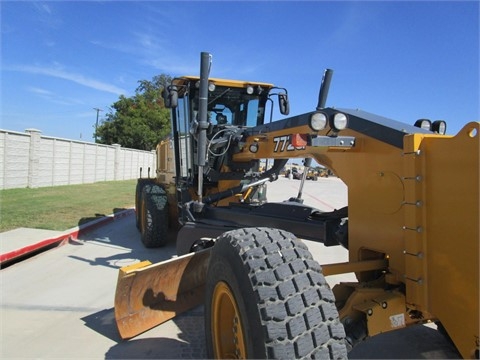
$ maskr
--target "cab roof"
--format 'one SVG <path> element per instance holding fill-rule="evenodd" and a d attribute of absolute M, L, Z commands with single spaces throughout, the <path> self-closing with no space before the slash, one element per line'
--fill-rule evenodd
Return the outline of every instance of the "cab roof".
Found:
<path fill-rule="evenodd" d="M 215 78 L 209 78 L 208 80 L 218 86 L 226 86 L 238 88 L 244 88 L 250 85 L 256 86 L 260 86 L 265 87 L 270 89 L 274 87 L 274 85 L 269 83 L 249 81 L 235 80 Z M 175 79 L 171 82 L 176 85 L 183 85 L 187 82 L 200 80 L 200 76 L 184 76 Z"/>

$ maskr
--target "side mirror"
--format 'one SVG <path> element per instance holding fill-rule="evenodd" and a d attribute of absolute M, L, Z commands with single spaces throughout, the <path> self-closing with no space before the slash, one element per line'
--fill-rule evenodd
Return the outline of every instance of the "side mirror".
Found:
<path fill-rule="evenodd" d="M 167 108 L 171 108 L 170 97 L 167 90 L 164 88 L 161 93 L 162 99 L 163 97 L 164 105 Z"/>
<path fill-rule="evenodd" d="M 288 95 L 285 93 L 280 93 L 278 94 L 280 113 L 283 115 L 288 115 L 290 110 L 289 107 Z"/>
<path fill-rule="evenodd" d="M 178 92 L 176 86 L 169 86 L 166 90 L 165 87 L 162 91 L 162 95 L 164 102 L 166 108 L 176 108 L 178 105 Z"/>

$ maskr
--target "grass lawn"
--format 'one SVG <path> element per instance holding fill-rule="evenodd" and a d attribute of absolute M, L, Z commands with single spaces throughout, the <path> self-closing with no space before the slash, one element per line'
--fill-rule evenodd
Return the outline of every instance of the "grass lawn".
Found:
<path fill-rule="evenodd" d="M 101 182 L 89 184 L 47 187 L 32 189 L 27 188 L 17 189 L 0 190 L 0 233 L 20 227 L 36 228 L 63 231 L 79 225 L 98 216 L 108 215 L 120 210 L 133 207 L 135 202 L 135 190 L 137 179 L 132 180 Z"/>

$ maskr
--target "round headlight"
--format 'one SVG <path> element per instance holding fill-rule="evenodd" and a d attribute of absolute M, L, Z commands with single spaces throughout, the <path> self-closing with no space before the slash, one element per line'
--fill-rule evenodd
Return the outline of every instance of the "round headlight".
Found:
<path fill-rule="evenodd" d="M 211 92 L 212 92 L 214 91 L 216 87 L 214 83 L 210 82 L 209 82 L 208 86 L 208 90 Z"/>
<path fill-rule="evenodd" d="M 415 122 L 414 126 L 417 127 L 421 128 L 425 130 L 431 131 L 432 124 L 430 120 L 426 119 L 420 119 Z"/>
<path fill-rule="evenodd" d="M 338 131 L 343 130 L 348 127 L 348 118 L 346 114 L 340 113 L 336 113 L 333 118 L 333 126 L 334 130 Z"/>
<path fill-rule="evenodd" d="M 252 95 L 254 91 L 254 90 L 253 86 L 249 85 L 248 85 L 246 89 L 247 94 Z"/>
<path fill-rule="evenodd" d="M 446 132 L 447 125 L 445 121 L 441 120 L 437 120 L 432 123 L 432 131 L 442 135 L 444 135 Z"/>
<path fill-rule="evenodd" d="M 258 143 L 255 143 L 251 144 L 249 148 L 250 152 L 255 153 L 257 153 L 259 148 Z"/>
<path fill-rule="evenodd" d="M 324 129 L 326 127 L 327 121 L 327 117 L 324 113 L 320 112 L 316 112 L 311 115 L 309 123 L 310 127 L 315 131 L 319 131 Z"/>

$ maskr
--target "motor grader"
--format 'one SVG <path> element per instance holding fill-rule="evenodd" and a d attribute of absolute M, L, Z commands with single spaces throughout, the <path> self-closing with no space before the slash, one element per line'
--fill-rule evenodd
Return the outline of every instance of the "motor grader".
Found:
<path fill-rule="evenodd" d="M 157 177 L 139 179 L 136 193 L 137 221 L 143 243 L 148 247 L 163 246 L 169 234 L 176 233 L 177 257 L 155 264 L 145 261 L 120 269 L 115 298 L 115 317 L 122 339 L 131 338 L 195 306 L 204 304 L 206 345 L 208 358 L 346 358 L 351 348 L 368 337 L 416 324 L 435 322 L 465 358 L 478 358 L 479 348 L 479 122 L 470 122 L 454 136 L 445 135 L 445 122 L 420 119 L 414 126 L 363 111 L 324 106 L 333 72 L 326 69 L 321 83 L 318 103 L 314 111 L 290 117 L 287 90 L 265 83 L 210 78 L 211 54 L 201 53 L 200 76 L 187 76 L 173 79 L 163 92 L 165 105 L 171 109 L 172 136 L 157 146 Z M 304 159 L 305 175 L 313 159 L 343 180 L 348 187 L 348 207 L 326 212 L 302 203 L 303 178 L 297 195 L 282 202 L 267 202 L 267 183 L 276 180 L 289 159 Z M 320 242 L 327 246 L 343 246 L 349 250 L 349 262 L 319 265 L 301 239 Z M 325 276 L 354 272 L 358 281 L 328 287 Z M 278 103 L 283 119 L 271 121 Z"/>

